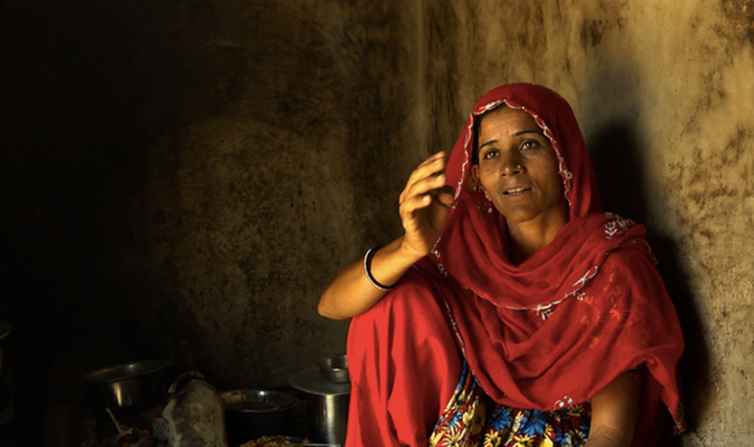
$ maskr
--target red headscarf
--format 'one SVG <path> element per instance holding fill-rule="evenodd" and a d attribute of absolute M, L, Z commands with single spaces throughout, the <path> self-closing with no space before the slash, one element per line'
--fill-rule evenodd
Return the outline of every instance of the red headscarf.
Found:
<path fill-rule="evenodd" d="M 478 102 L 453 149 L 446 172 L 449 184 L 455 188 L 455 200 L 447 225 L 427 259 L 443 279 L 435 282 L 449 309 L 449 314 L 461 349 L 481 386 L 495 401 L 518 408 L 557 409 L 587 400 L 622 373 L 645 365 L 649 374 L 643 397 L 638 432 L 645 431 L 651 423 L 660 397 L 680 425 L 682 421 L 676 366 L 685 346 L 674 308 L 654 265 L 654 258 L 644 238 L 645 228 L 611 213 L 602 213 L 596 179 L 582 134 L 569 104 L 554 91 L 532 84 L 510 84 L 492 90 Z M 507 260 L 507 232 L 505 219 L 483 196 L 467 187 L 475 141 L 474 131 L 479 117 L 493 108 L 506 106 L 530 113 L 549 139 L 558 161 L 570 210 L 569 220 L 551 243 L 517 266 Z M 428 263 L 421 264 L 427 273 Z"/>
<path fill-rule="evenodd" d="M 461 369 L 450 337 L 454 337 L 482 389 L 497 402 L 517 408 L 551 410 L 585 402 L 623 372 L 645 366 L 648 372 L 641 399 L 634 446 L 644 445 L 661 401 L 669 408 L 680 430 L 682 419 L 676 365 L 683 350 L 683 340 L 673 305 L 655 268 L 643 226 L 602 211 L 595 175 L 577 122 L 568 103 L 550 89 L 530 84 L 511 84 L 493 89 L 478 102 L 454 148 L 445 173 L 456 194 L 447 224 L 431 253 L 402 278 L 397 287 L 366 313 L 354 318 L 349 330 L 348 351 L 352 388 L 347 445 L 426 445 L 426 437 L 453 391 Z M 506 220 L 483 196 L 468 189 L 475 140 L 474 129 L 480 116 L 493 108 L 506 106 L 527 111 L 552 142 L 570 209 L 569 221 L 550 244 L 516 266 L 508 261 Z"/>

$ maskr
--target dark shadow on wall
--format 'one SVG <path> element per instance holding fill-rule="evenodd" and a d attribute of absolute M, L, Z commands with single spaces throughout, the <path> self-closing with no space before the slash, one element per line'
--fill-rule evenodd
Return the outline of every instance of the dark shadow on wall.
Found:
<path fill-rule="evenodd" d="M 708 348 L 703 336 L 703 328 L 698 307 L 691 292 L 688 278 L 678 257 L 676 242 L 670 237 L 655 231 L 650 227 L 648 231 L 648 239 L 658 260 L 658 270 L 675 305 L 686 341 L 686 349 L 680 362 L 679 369 L 684 390 L 684 406 L 686 410 L 686 422 L 690 429 L 697 425 L 709 402 L 709 385 L 710 369 Z M 641 223 L 648 223 L 647 208 L 649 193 L 644 182 L 644 167 L 641 155 L 644 146 L 634 124 L 616 120 L 603 126 L 596 127 L 588 142 L 593 163 L 596 171 L 604 208 Z"/>
<path fill-rule="evenodd" d="M 1 344 L 5 355 L 3 374 L 10 374 L 15 412 L 12 421 L 3 427 L 7 437 L 18 439 L 21 446 L 65 445 L 51 441 L 63 437 L 69 415 L 84 413 L 83 376 L 88 371 L 111 364 L 164 355 L 141 329 L 140 318 L 132 307 L 137 296 L 128 293 L 112 274 L 131 275 L 120 269 L 124 257 L 142 252 L 143 225 L 130 211 L 139 204 L 149 144 L 157 126 L 167 125 L 147 119 L 145 99 L 159 89 L 141 57 L 159 51 L 135 35 L 124 22 L 118 5 L 108 2 L 72 7 L 69 1 L 39 5 L 35 2 L 5 2 L 0 9 L 1 47 L 4 63 L 0 65 L 0 144 L 3 148 L 0 165 L 0 204 L 0 320 L 10 321 L 12 332 Z M 159 22 L 159 14 L 144 13 L 145 17 Z M 0 446 L 6 439 L 0 435 Z"/>

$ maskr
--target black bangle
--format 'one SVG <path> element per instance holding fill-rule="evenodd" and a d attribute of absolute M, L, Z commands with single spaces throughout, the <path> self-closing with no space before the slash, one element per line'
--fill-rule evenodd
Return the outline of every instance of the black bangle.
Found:
<path fill-rule="evenodd" d="M 369 282 L 376 288 L 383 291 L 388 291 L 394 288 L 396 286 L 387 286 L 380 283 L 374 278 L 371 272 L 371 264 L 372 258 L 376 252 L 380 247 L 372 247 L 366 251 L 363 261 L 363 266 L 365 274 Z"/>

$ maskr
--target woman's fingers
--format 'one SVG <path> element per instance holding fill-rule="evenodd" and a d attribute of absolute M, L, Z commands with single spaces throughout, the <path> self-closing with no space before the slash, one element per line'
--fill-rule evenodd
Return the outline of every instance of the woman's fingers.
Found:
<path fill-rule="evenodd" d="M 452 188 L 445 186 L 446 178 L 443 172 L 445 168 L 447 155 L 441 152 L 431 156 L 420 164 L 412 173 L 403 192 L 401 193 L 399 210 L 408 245 L 423 256 L 428 252 L 438 236 L 447 219 L 452 202 L 453 194 Z"/>
<path fill-rule="evenodd" d="M 430 223 L 434 230 L 439 234 L 447 221 L 449 216 L 454 197 L 454 191 L 452 187 L 448 186 L 445 186 L 437 191 L 429 211 L 430 213 Z"/>
<path fill-rule="evenodd" d="M 446 157 L 445 153 L 440 152 L 431 156 L 422 162 L 410 175 L 406 185 L 406 190 L 410 188 L 410 186 L 421 180 L 434 175 L 442 171 L 445 167 L 446 161 L 445 162 Z"/>
<path fill-rule="evenodd" d="M 443 186 L 445 181 L 445 176 L 439 173 L 445 168 L 446 162 L 446 155 L 443 151 L 433 155 L 420 164 L 411 174 L 405 188 L 400 196 L 400 204 L 416 196 L 426 194 L 432 190 Z"/>
<path fill-rule="evenodd" d="M 440 188 L 444 188 L 445 178 L 444 173 L 430 178 L 420 180 L 409 186 L 407 188 L 402 195 L 399 210 L 402 218 L 405 219 L 411 215 L 414 211 L 427 207 L 433 202 L 433 192 Z M 446 196 L 443 192 L 442 203 L 448 201 Z M 449 204 L 452 203 L 452 197 Z"/>
<path fill-rule="evenodd" d="M 406 201 L 417 197 L 421 198 L 426 197 L 430 197 L 433 191 L 444 186 L 446 179 L 444 174 L 440 174 L 438 175 L 434 175 L 417 181 L 411 185 L 407 186 L 402 201 Z"/>
<path fill-rule="evenodd" d="M 447 217 L 443 218 L 443 211 L 438 212 L 437 208 L 446 208 L 445 206 L 432 202 L 437 202 L 430 194 L 420 196 L 416 196 L 405 201 L 400 206 L 400 214 L 403 227 L 405 231 L 405 240 L 408 246 L 422 257 L 428 253 L 439 234 L 438 228 L 442 228 Z M 438 224 L 441 219 L 443 224 Z"/>
<path fill-rule="evenodd" d="M 412 174 L 413 175 L 421 172 L 425 170 L 429 170 L 436 171 L 436 166 L 439 164 L 443 165 L 440 169 L 444 168 L 445 161 L 447 157 L 446 153 L 441 151 L 434 154 L 430 156 L 419 164 Z"/>
<path fill-rule="evenodd" d="M 432 201 L 432 196 L 429 194 L 422 194 L 418 195 L 414 195 L 407 198 L 399 205 L 399 212 L 403 221 L 414 219 L 417 216 L 414 216 L 415 211 L 428 207 Z"/>
<path fill-rule="evenodd" d="M 452 187 L 448 185 L 444 185 L 441 189 L 437 191 L 436 196 L 438 201 L 444 206 L 449 207 L 452 205 L 454 198 L 454 191 Z"/>

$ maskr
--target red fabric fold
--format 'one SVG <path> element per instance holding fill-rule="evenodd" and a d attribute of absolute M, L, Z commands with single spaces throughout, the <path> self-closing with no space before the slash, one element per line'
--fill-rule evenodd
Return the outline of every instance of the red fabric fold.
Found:
<path fill-rule="evenodd" d="M 350 401 L 346 446 L 418 447 L 427 445 L 428 437 L 446 405 L 452 396 L 461 373 L 461 361 L 450 329 L 444 304 L 431 292 L 432 284 L 416 269 L 406 272 L 401 281 L 401 286 L 385 296 L 380 302 L 367 312 L 354 318 L 349 329 L 347 352 L 352 389 Z"/>

